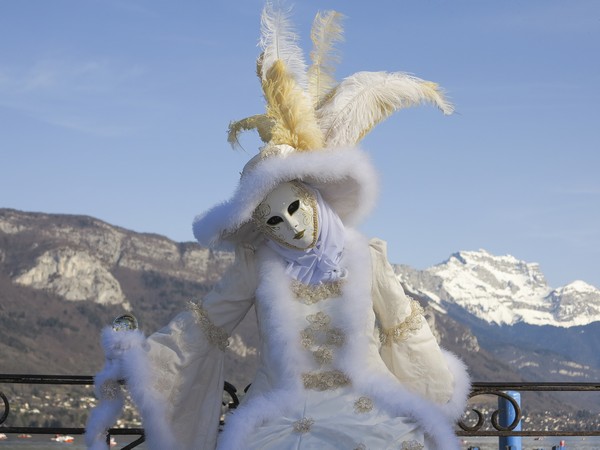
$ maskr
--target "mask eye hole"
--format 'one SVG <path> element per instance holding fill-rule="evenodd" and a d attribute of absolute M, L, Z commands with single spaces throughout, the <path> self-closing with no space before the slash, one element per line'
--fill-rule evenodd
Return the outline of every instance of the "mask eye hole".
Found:
<path fill-rule="evenodd" d="M 299 200 L 296 200 L 290 204 L 287 210 L 290 215 L 293 215 L 299 208 L 300 204 Z"/>
<path fill-rule="evenodd" d="M 273 216 L 269 218 L 266 223 L 271 226 L 273 226 L 283 222 L 283 219 L 281 217 L 277 216 Z"/>

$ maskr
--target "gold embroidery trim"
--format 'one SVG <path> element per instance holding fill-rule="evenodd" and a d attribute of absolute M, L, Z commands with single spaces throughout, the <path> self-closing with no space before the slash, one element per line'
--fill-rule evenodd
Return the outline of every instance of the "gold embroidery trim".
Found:
<path fill-rule="evenodd" d="M 331 322 L 331 317 L 324 312 L 320 311 L 320 312 L 306 316 L 306 320 L 310 323 L 310 329 L 314 331 L 320 331 L 327 330 Z"/>
<path fill-rule="evenodd" d="M 383 329 L 380 330 L 380 340 L 383 346 L 390 345 L 394 342 L 398 343 L 406 340 L 412 334 L 419 330 L 422 325 L 422 315 L 424 310 L 416 300 L 411 300 L 411 313 L 403 322 L 391 328 Z"/>
<path fill-rule="evenodd" d="M 229 344 L 229 334 L 223 329 L 214 325 L 208 316 L 207 312 L 199 305 L 190 301 L 187 308 L 193 312 L 195 321 L 203 331 L 208 342 L 218 347 L 221 351 L 225 351 Z"/>
<path fill-rule="evenodd" d="M 345 335 L 343 331 L 339 328 L 332 328 L 326 331 L 326 344 L 335 346 L 340 347 L 345 343 Z"/>
<path fill-rule="evenodd" d="M 333 360 L 333 349 L 327 346 L 323 346 L 313 352 L 313 356 L 315 360 L 318 364 L 323 365 L 330 364 Z"/>
<path fill-rule="evenodd" d="M 312 426 L 315 422 L 312 418 L 303 417 L 303 418 L 293 423 L 293 428 L 295 432 L 300 433 L 306 433 L 310 431 Z"/>
<path fill-rule="evenodd" d="M 292 281 L 292 290 L 297 299 L 308 305 L 314 304 L 327 299 L 339 297 L 342 295 L 342 280 L 314 285 L 303 284 L 296 280 Z"/>
<path fill-rule="evenodd" d="M 303 383 L 305 388 L 318 391 L 333 390 L 350 384 L 351 382 L 348 376 L 342 372 L 337 370 L 332 371 L 312 372 L 302 374 Z"/>
<path fill-rule="evenodd" d="M 425 446 L 419 442 L 415 440 L 410 440 L 412 441 L 403 441 L 402 444 L 401 450 L 422 450 Z"/>
<path fill-rule="evenodd" d="M 302 331 L 301 332 L 301 342 L 302 346 L 306 349 L 310 349 L 310 347 L 316 343 L 316 337 L 315 333 L 312 329 L 308 328 Z"/>
<path fill-rule="evenodd" d="M 367 413 L 373 410 L 374 406 L 373 400 L 368 397 L 363 396 L 356 400 L 354 404 L 354 409 L 356 413 Z"/>
<path fill-rule="evenodd" d="M 332 328 L 324 330 L 325 334 L 323 344 L 331 346 L 340 347 L 345 344 L 345 333 L 339 328 Z M 301 337 L 301 344 L 304 348 L 309 349 L 314 345 L 317 345 L 318 338 L 317 334 L 318 332 L 311 327 L 305 329 L 300 333 Z"/>

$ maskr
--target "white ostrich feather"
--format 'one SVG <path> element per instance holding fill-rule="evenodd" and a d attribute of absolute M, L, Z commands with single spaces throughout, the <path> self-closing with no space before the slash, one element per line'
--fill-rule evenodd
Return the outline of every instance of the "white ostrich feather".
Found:
<path fill-rule="evenodd" d="M 261 17 L 261 36 L 259 44 L 263 51 L 261 62 L 260 75 L 263 82 L 265 81 L 267 72 L 277 60 L 283 61 L 286 67 L 287 72 L 291 74 L 300 87 L 305 91 L 307 86 L 306 64 L 302 50 L 297 43 L 298 37 L 292 28 L 289 18 L 289 12 L 273 8 L 272 4 L 268 2 L 263 10 Z"/>
<path fill-rule="evenodd" d="M 358 72 L 344 80 L 327 99 L 325 103 L 317 110 L 317 119 L 325 137 L 325 144 L 329 147 L 337 147 L 354 145 L 359 141 L 375 126 L 397 110 L 427 102 L 433 103 L 445 114 L 453 113 L 453 107 L 444 97 L 437 84 L 420 79 L 404 73 L 370 72 Z"/>
<path fill-rule="evenodd" d="M 324 13 L 318 13 L 314 20 L 311 32 L 311 38 L 313 42 L 313 49 L 310 54 L 312 63 L 308 70 L 308 87 L 315 107 L 320 104 L 323 99 L 337 83 L 333 76 L 334 70 L 334 64 L 339 61 L 339 57 L 335 52 L 334 44 L 343 40 L 343 31 L 341 23 L 343 16 L 339 12 L 333 11 L 329 11 Z"/>

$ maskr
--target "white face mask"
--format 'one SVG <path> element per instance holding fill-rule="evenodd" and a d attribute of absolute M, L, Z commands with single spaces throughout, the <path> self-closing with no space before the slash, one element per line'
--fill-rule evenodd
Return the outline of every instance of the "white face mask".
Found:
<path fill-rule="evenodd" d="M 299 250 L 307 250 L 316 244 L 318 233 L 317 197 L 299 181 L 291 181 L 280 184 L 266 196 L 253 213 L 253 219 L 259 229 L 271 239 L 284 246 Z"/>

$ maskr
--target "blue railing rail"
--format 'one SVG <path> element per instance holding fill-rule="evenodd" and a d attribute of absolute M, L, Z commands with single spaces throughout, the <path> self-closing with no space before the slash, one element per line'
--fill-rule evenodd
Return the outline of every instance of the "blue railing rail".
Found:
<path fill-rule="evenodd" d="M 513 424 L 501 424 L 498 418 L 500 413 L 499 408 L 486 415 L 476 408 L 471 408 L 462 421 L 457 424 L 457 436 L 490 436 L 494 437 L 513 436 L 600 436 L 600 428 L 593 430 L 548 430 L 532 429 L 520 431 L 514 430 L 523 415 L 521 407 L 504 392 L 509 391 L 525 392 L 529 391 L 544 392 L 600 392 L 600 383 L 579 383 L 523 382 L 519 383 L 509 382 L 477 382 L 472 384 L 471 399 L 480 396 L 493 396 L 505 399 L 515 410 Z M 11 414 L 11 403 L 6 393 L 2 390 L 3 386 L 20 384 L 35 385 L 62 385 L 93 386 L 93 377 L 85 375 L 43 375 L 21 374 L 0 374 L 0 433 L 10 434 L 53 435 L 83 435 L 86 429 L 82 426 L 66 427 L 47 427 L 43 426 L 27 427 L 17 427 L 4 425 Z M 112 436 L 132 436 L 134 440 L 120 449 L 127 450 L 137 447 L 144 441 L 144 428 L 127 427 L 125 428 L 112 428 L 107 431 L 107 444 Z M 236 387 L 226 382 L 224 388 L 230 399 L 227 408 L 234 409 L 239 403 Z M 471 424 L 473 420 L 468 415 L 476 415 L 476 424 Z"/>

